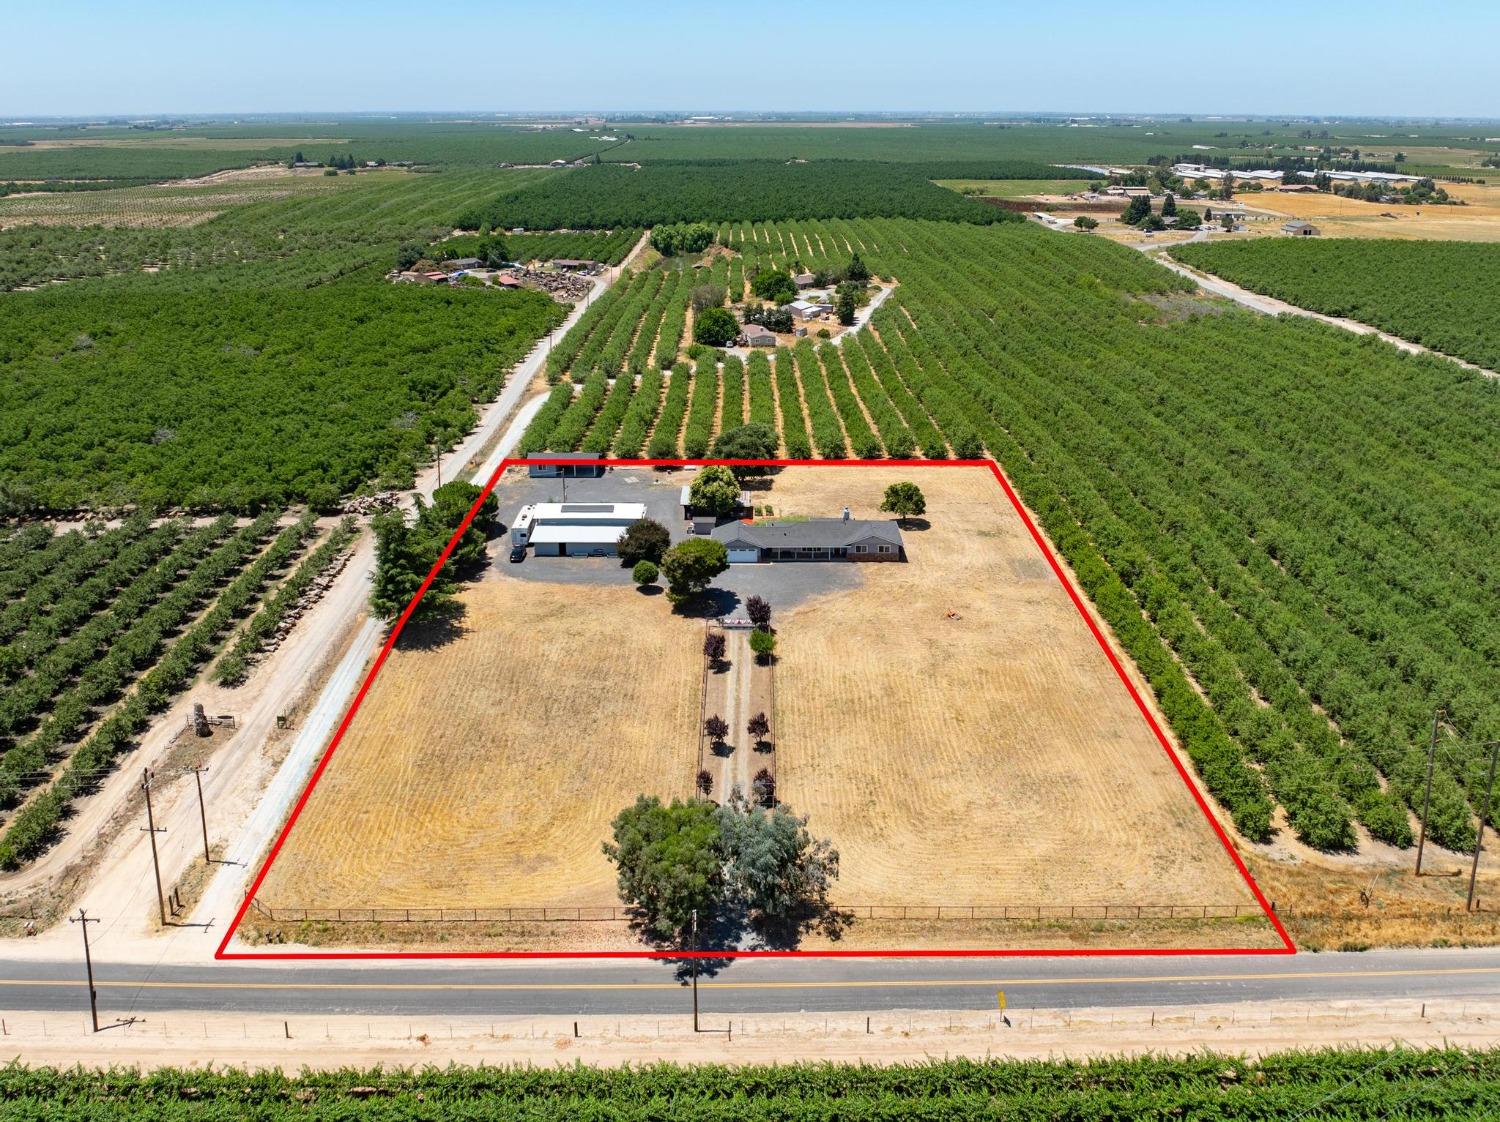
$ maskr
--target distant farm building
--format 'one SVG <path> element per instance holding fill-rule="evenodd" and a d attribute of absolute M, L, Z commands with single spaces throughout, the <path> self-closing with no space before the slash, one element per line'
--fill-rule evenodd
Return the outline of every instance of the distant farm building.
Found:
<path fill-rule="evenodd" d="M 1292 220 L 1283 224 L 1281 228 L 1283 232 L 1295 236 L 1318 236 L 1320 232 L 1318 228 L 1311 223 L 1304 220 Z"/>
<path fill-rule="evenodd" d="M 479 268 L 483 264 L 479 258 L 471 257 L 462 257 L 464 258 L 451 259 L 443 263 L 443 267 L 449 271 L 459 271 Z"/>
<path fill-rule="evenodd" d="M 527 457 L 529 476 L 533 478 L 571 478 L 575 477 L 596 478 L 605 475 L 604 463 L 562 463 L 554 461 L 571 460 L 602 460 L 602 452 L 531 452 Z"/>
<path fill-rule="evenodd" d="M 899 527 L 894 520 L 852 520 L 846 510 L 843 518 L 788 521 L 733 522 L 715 529 L 711 536 L 725 545 L 730 564 L 781 561 L 830 561 L 837 560 L 879 562 L 904 560 L 904 545 Z"/>
<path fill-rule="evenodd" d="M 588 270 L 596 267 L 598 263 L 592 260 L 576 259 L 553 259 L 551 263 L 554 267 L 564 271 L 572 272 Z"/>
<path fill-rule="evenodd" d="M 1281 183 L 1284 177 L 1284 172 L 1278 170 L 1262 169 L 1240 170 L 1215 168 L 1200 164 L 1180 163 L 1172 166 L 1173 173 L 1181 178 L 1195 180 L 1221 181 L 1227 176 L 1231 176 L 1238 182 L 1254 181 L 1266 186 L 1273 186 Z"/>
<path fill-rule="evenodd" d="M 1393 186 L 1415 184 L 1422 178 L 1413 174 L 1357 171 L 1323 171 L 1301 171 L 1297 174 L 1304 179 L 1314 179 L 1319 176 L 1324 176 L 1331 181 L 1371 183 Z"/>
<path fill-rule="evenodd" d="M 794 275 L 792 279 L 797 288 L 802 289 L 812 287 L 815 283 L 815 278 L 814 274 L 805 272 Z"/>
<path fill-rule="evenodd" d="M 523 507 L 512 524 L 511 539 L 514 546 L 532 545 L 537 556 L 616 556 L 618 551 L 618 542 L 627 527 L 646 516 L 645 504 L 638 503 L 539 503 Z"/>

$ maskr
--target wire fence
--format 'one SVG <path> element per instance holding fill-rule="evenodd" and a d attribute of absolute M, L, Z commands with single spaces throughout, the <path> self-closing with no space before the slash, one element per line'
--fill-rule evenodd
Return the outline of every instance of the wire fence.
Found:
<path fill-rule="evenodd" d="M 941 905 L 830 905 L 830 910 L 853 919 L 975 921 L 1007 920 L 1224 919 L 1259 916 L 1263 913 L 1256 903 L 1219 904 Z M 434 907 L 392 908 L 362 906 L 321 908 L 271 906 L 254 899 L 252 910 L 263 919 L 287 922 L 380 923 L 469 923 L 618 922 L 636 918 L 636 910 L 625 906 L 571 907 L 482 907 L 460 908 Z"/>

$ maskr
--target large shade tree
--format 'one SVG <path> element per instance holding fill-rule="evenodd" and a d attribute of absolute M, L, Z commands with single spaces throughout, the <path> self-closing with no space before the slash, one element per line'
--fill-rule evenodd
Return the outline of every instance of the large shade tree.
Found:
<path fill-rule="evenodd" d="M 704 592 L 713 578 L 728 568 L 727 549 L 723 543 L 711 538 L 693 538 L 672 547 L 664 556 L 660 567 L 668 585 L 666 596 L 674 604 L 681 604 Z"/>
<path fill-rule="evenodd" d="M 430 506 L 418 496 L 416 515 L 410 523 L 403 511 L 389 511 L 372 520 L 376 538 L 376 564 L 370 599 L 371 612 L 379 618 L 389 620 L 398 617 L 415 595 L 445 547 L 461 527 L 483 490 L 475 484 L 456 480 L 434 490 Z M 487 541 L 493 529 L 498 502 L 493 494 L 486 496 L 413 613 L 414 618 L 432 617 L 452 610 L 457 582 L 478 572 L 485 564 Z"/>
<path fill-rule="evenodd" d="M 721 465 L 708 465 L 701 470 L 690 485 L 689 496 L 694 509 L 707 511 L 720 518 L 736 512 L 739 506 L 741 488 L 734 474 L 728 467 Z"/>
<path fill-rule="evenodd" d="M 603 852 L 616 865 L 620 897 L 640 910 L 645 928 L 653 937 L 666 941 L 679 941 L 691 925 L 695 911 L 708 921 L 722 898 L 724 863 L 721 829 L 713 803 L 700 800 L 678 801 L 665 806 L 657 797 L 640 795 L 635 804 L 619 813 L 612 824 L 612 841 L 604 843 Z"/>

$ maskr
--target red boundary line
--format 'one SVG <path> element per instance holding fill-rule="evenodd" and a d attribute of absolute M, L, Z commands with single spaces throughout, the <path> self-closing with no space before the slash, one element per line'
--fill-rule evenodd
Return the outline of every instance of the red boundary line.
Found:
<path fill-rule="evenodd" d="M 506 458 L 500 463 L 394 626 L 277 838 L 214 954 L 215 960 L 298 960 L 605 959 L 843 957 L 1066 957 L 1296 954 L 1296 946 L 1264 895 L 1090 613 L 1086 605 L 997 463 L 989 460 L 619 460 L 578 457 L 553 459 L 547 463 L 638 468 L 697 466 L 715 464 L 730 466 L 900 467 L 982 467 L 990 470 L 1065 590 L 1280 939 L 1282 947 L 1256 948 L 958 949 L 700 951 L 692 954 L 679 951 L 555 951 L 229 952 L 227 948 L 317 784 L 419 601 L 508 467 L 528 465 L 524 459 Z"/>

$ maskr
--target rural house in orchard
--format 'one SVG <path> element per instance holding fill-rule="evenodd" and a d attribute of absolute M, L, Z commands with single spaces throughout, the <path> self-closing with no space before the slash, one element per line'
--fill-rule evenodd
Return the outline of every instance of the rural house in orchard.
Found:
<path fill-rule="evenodd" d="M 775 347 L 777 342 L 775 334 L 763 326 L 754 324 L 745 324 L 740 335 L 741 345 L 752 347 Z"/>
<path fill-rule="evenodd" d="M 711 536 L 724 544 L 731 564 L 783 561 L 900 561 L 905 559 L 902 535 L 895 520 L 851 520 L 846 508 L 843 518 L 788 521 L 733 522 L 716 528 Z"/>

